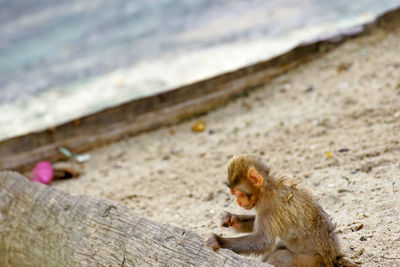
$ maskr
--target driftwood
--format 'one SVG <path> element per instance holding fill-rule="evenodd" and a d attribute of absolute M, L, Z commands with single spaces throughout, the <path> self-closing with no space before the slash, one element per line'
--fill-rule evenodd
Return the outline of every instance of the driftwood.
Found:
<path fill-rule="evenodd" d="M 203 246 L 204 240 L 194 232 L 170 225 L 158 223 L 147 218 L 136 215 L 123 205 L 83 195 L 73 196 L 65 192 L 40 184 L 31 182 L 21 175 L 15 172 L 0 172 L 0 266 L 13 266 L 17 267 L 30 266 L 182 266 L 271 266 L 255 260 L 238 255 L 228 250 L 222 250 L 215 252 Z"/>

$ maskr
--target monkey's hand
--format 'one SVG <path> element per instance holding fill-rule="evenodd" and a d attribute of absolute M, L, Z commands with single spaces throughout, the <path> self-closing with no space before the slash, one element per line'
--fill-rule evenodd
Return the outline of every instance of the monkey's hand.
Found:
<path fill-rule="evenodd" d="M 241 228 L 240 220 L 233 214 L 230 213 L 225 211 L 222 215 L 221 220 L 221 226 L 226 227 L 233 227 L 239 229 Z"/>
<path fill-rule="evenodd" d="M 219 237 L 215 234 L 211 234 L 211 236 L 206 240 L 205 245 L 206 246 L 211 248 L 215 251 L 219 249 L 220 247 L 221 249 L 221 245 L 219 241 Z"/>

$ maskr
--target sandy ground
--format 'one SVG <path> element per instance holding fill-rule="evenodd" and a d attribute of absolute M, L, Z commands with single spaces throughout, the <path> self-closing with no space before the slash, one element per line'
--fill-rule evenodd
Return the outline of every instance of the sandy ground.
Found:
<path fill-rule="evenodd" d="M 240 212 L 224 184 L 226 162 L 234 155 L 245 153 L 258 154 L 272 168 L 282 174 L 296 177 L 312 190 L 336 223 L 344 251 L 356 261 L 366 266 L 400 266 L 400 44 L 400 27 L 396 32 L 387 33 L 378 29 L 373 35 L 362 37 L 347 43 L 316 60 L 278 77 L 247 96 L 234 100 L 227 105 L 203 116 L 174 126 L 146 133 L 91 151 L 91 160 L 83 165 L 84 174 L 78 179 L 53 183 L 54 187 L 76 194 L 86 194 L 101 198 L 122 202 L 139 214 L 150 217 L 158 221 L 173 224 L 193 230 L 205 237 L 211 232 L 236 235 L 225 231 L 219 227 L 220 214 L 225 210 Z M 191 125 L 200 119 L 206 122 L 207 130 L 201 133 L 190 132 Z"/>

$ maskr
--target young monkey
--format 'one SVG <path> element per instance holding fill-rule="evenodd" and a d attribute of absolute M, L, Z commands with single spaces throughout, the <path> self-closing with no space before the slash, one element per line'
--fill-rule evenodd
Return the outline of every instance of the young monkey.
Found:
<path fill-rule="evenodd" d="M 237 215 L 224 212 L 221 223 L 225 227 L 232 227 L 243 232 L 252 232 L 248 235 L 234 238 L 225 238 L 214 234 L 206 241 L 205 245 L 214 249 L 226 248 L 240 254 L 264 254 L 263 260 L 275 266 L 359 266 L 346 260 L 341 252 L 335 231 L 335 227 L 332 223 L 328 215 L 305 189 L 299 186 L 293 181 L 285 177 L 276 176 L 270 172 L 269 168 L 252 155 L 243 155 L 232 159 L 227 166 L 228 176 L 227 184 L 232 194 L 236 197 L 236 201 L 239 206 L 248 209 L 256 208 L 256 216 L 248 215 Z"/>

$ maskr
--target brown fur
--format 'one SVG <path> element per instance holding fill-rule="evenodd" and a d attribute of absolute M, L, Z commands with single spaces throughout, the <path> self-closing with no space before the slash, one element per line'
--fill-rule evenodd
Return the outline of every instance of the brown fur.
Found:
<path fill-rule="evenodd" d="M 238 253 L 253 253 L 266 255 L 264 260 L 277 266 L 357 266 L 348 261 L 344 260 L 343 255 L 340 250 L 335 228 L 327 214 L 306 189 L 298 185 L 296 181 L 272 173 L 269 168 L 254 156 L 248 155 L 232 158 L 228 165 L 228 176 L 227 185 L 232 189 L 244 191 L 252 195 L 251 199 L 256 199 L 255 209 L 257 214 L 253 220 L 254 224 L 253 231 L 250 235 L 238 238 L 223 238 L 214 234 L 205 244 L 217 250 L 219 247 L 228 248 Z M 228 226 L 240 226 L 243 216 L 231 214 L 224 214 L 223 225 Z M 260 187 L 252 186 L 248 179 L 249 171 L 252 167 L 262 176 L 263 182 Z M 276 243 L 277 239 L 281 240 L 281 245 L 277 248 Z"/>

